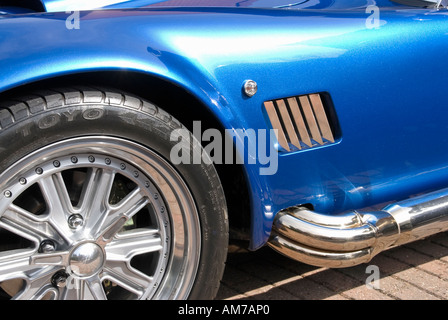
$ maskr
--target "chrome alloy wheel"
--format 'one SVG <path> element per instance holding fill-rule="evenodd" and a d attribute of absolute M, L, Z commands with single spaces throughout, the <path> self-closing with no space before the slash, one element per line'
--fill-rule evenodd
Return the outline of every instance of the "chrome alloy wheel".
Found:
<path fill-rule="evenodd" d="M 69 139 L 42 148 L 15 163 L 0 175 L 0 297 L 19 299 L 186 299 L 194 282 L 199 262 L 201 242 L 200 235 L 200 224 L 195 203 L 186 184 L 170 164 L 154 152 L 131 141 L 110 137 L 93 136 Z"/>

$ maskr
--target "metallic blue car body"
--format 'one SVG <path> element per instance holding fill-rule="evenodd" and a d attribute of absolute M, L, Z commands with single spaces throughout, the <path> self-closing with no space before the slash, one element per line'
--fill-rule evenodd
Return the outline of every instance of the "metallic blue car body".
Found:
<path fill-rule="evenodd" d="M 311 204 L 317 211 L 330 213 L 375 206 L 444 187 L 448 178 L 447 104 L 444 89 L 448 72 L 445 54 L 448 49 L 448 16 L 446 11 L 406 7 L 385 1 L 380 3 L 380 27 L 366 29 L 366 19 L 370 16 L 363 1 L 345 2 L 345 8 L 330 1 L 313 2 L 309 7 L 292 6 L 290 10 L 267 8 L 273 6 L 254 3 L 252 8 L 212 6 L 194 7 L 163 7 L 155 1 L 139 1 L 124 3 L 103 10 L 81 11 L 81 27 L 72 31 L 64 26 L 72 8 L 63 5 L 65 1 L 43 1 L 48 8 L 63 12 L 12 14 L 0 16 L 0 92 L 45 79 L 78 73 L 116 70 L 137 72 L 164 79 L 184 89 L 203 103 L 226 129 L 264 129 L 269 127 L 263 107 L 264 101 L 325 91 L 331 98 L 340 130 L 335 143 L 317 148 L 288 152 L 280 152 L 277 172 L 273 175 L 260 175 L 260 163 L 244 165 L 251 199 L 251 249 L 257 249 L 267 243 L 275 214 L 282 209 L 300 204 Z M 249 99 L 242 92 L 242 85 L 247 78 L 258 82 L 258 93 Z M 246 151 L 238 144 L 240 155 Z M 283 6 L 279 1 L 274 6 Z"/>

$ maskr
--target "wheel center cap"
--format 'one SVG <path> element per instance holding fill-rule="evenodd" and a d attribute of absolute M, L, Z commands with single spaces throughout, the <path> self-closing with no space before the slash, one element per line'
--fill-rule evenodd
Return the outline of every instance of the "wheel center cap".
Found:
<path fill-rule="evenodd" d="M 91 276 L 98 272 L 102 268 L 104 261 L 104 255 L 103 251 L 100 246 L 94 243 L 85 243 L 79 245 L 72 251 L 69 262 L 69 265 L 72 273 L 80 277 L 86 277 Z"/>

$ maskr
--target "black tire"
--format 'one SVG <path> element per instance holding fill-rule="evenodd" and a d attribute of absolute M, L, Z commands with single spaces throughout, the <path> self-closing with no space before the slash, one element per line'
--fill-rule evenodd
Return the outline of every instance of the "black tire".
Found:
<path fill-rule="evenodd" d="M 4 254 L 14 250 L 23 254 L 13 256 L 19 258 L 29 255 L 33 262 L 36 255 L 42 254 L 42 244 L 46 239 L 37 228 L 30 231 L 30 236 L 23 236 L 18 230 L 26 228 L 21 221 L 41 221 L 52 228 L 56 218 L 47 218 L 51 205 L 46 202 L 47 192 L 39 178 L 41 168 L 51 167 L 53 180 L 61 176 L 71 200 L 70 218 L 80 208 L 77 204 L 87 191 L 76 192 L 67 180 L 74 185 L 74 175 L 85 175 L 80 188 L 88 184 L 89 170 L 103 171 L 114 175 L 111 189 L 126 184 L 129 188 L 118 201 L 123 201 L 142 180 L 133 180 L 132 173 L 119 173 L 118 161 L 122 167 L 132 167 L 136 175 L 141 172 L 154 182 L 154 188 L 141 198 L 149 199 L 158 190 L 164 197 L 160 202 L 148 204 L 145 213 L 151 211 L 149 220 L 156 220 L 157 230 L 167 235 L 169 245 L 152 257 L 152 273 L 158 267 L 162 274 L 171 262 L 162 261 L 161 255 L 174 255 L 173 245 L 176 222 L 170 212 L 163 218 L 157 217 L 159 208 L 163 213 L 164 203 L 169 206 L 167 197 L 176 196 L 174 186 L 165 197 L 153 177 L 143 169 L 159 165 L 173 176 L 166 178 L 175 180 L 181 193 L 180 199 L 187 199 L 191 193 L 194 205 L 187 204 L 176 211 L 198 216 L 200 234 L 198 250 L 199 258 L 191 258 L 197 265 L 196 270 L 189 271 L 194 279 L 175 280 L 166 281 L 167 275 L 154 285 L 161 287 L 151 291 L 149 298 L 169 299 L 173 298 L 212 299 L 216 296 L 225 265 L 228 241 L 228 224 L 225 198 L 218 175 L 212 164 L 185 164 L 173 165 L 170 161 L 170 150 L 179 141 L 169 141 L 172 130 L 184 128 L 180 122 L 158 107 L 137 97 L 114 90 L 86 88 L 65 88 L 41 91 L 16 98 L 0 106 L 0 204 L 0 250 Z M 67 258 L 71 268 L 75 266 L 74 251 L 88 250 L 79 237 L 68 240 L 66 235 L 58 235 L 50 241 L 50 248 L 47 252 L 72 252 L 66 255 L 60 254 L 63 260 Z M 110 276 L 105 280 L 101 280 L 106 298 L 148 298 L 149 292 L 143 295 L 122 293 L 122 286 Z M 55 272 L 48 276 L 39 298 L 70 298 L 74 296 L 61 294 L 66 288 L 59 288 Z M 20 291 L 17 285 L 6 284 L 10 279 L 0 279 L 1 295 L 21 299 L 36 298 L 38 294 L 30 296 Z M 112 170 L 103 163 L 93 168 L 80 164 L 90 153 L 95 155 L 97 162 L 110 155 L 109 163 L 116 161 L 117 167 Z M 82 277 L 82 272 L 69 274 L 66 264 L 54 268 L 76 278 L 87 286 L 95 286 Z M 18 207 L 35 215 L 30 218 L 28 213 L 19 219 L 9 217 L 9 211 Z M 81 266 L 81 272 L 100 265 L 92 256 L 89 265 Z M 50 158 L 59 165 L 66 163 L 65 171 L 48 162 Z M 131 263 L 150 269 L 140 258 Z M 171 220 L 169 228 L 160 226 L 166 217 Z M 193 222 L 185 222 L 184 232 L 190 224 L 195 227 L 195 218 L 189 217 Z M 182 274 L 187 271 L 179 267 L 169 272 Z M 132 218 L 131 228 L 137 228 L 136 218 Z M 2 231 L 11 239 L 3 243 Z M 124 156 L 128 150 L 135 150 L 128 158 Z M 143 157 L 149 164 L 138 165 Z M 103 253 L 90 245 L 99 256 Z M 185 239 L 190 244 L 196 240 Z M 108 260 L 105 252 L 102 260 Z M 196 147 L 193 152 L 202 152 Z M 36 185 L 45 190 L 36 190 Z M 120 144 L 115 150 L 114 143 Z M 116 182 L 118 174 L 121 181 Z M 104 196 L 113 197 L 105 192 Z M 90 228 L 92 235 L 95 228 Z M 104 271 L 107 263 L 103 262 Z"/>

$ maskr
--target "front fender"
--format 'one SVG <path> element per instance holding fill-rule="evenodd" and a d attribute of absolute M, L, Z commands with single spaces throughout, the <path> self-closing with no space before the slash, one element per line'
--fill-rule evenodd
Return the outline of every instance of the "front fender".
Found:
<path fill-rule="evenodd" d="M 130 71 L 142 73 L 163 79 L 181 87 L 202 102 L 221 123 L 223 127 L 231 131 L 236 141 L 245 139 L 244 133 L 241 129 L 248 128 L 245 118 L 240 116 L 237 108 L 231 106 L 238 103 L 225 96 L 215 76 L 200 63 L 191 46 L 185 47 L 185 43 L 176 36 L 177 30 L 185 28 L 179 21 L 180 16 L 188 16 L 187 21 L 193 19 L 189 13 L 175 12 L 163 12 L 147 10 L 110 10 L 106 12 L 96 11 L 79 13 L 79 21 L 74 21 L 76 12 L 47 13 L 4 16 L 0 21 L 0 66 L 2 77 L 0 92 L 42 80 L 80 73 L 106 71 Z M 261 214 L 265 198 L 269 202 L 272 197 L 266 197 L 267 186 L 256 165 L 245 166 L 252 196 L 253 208 L 252 221 L 255 243 L 262 243 L 270 231 L 270 222 L 264 232 L 264 218 Z M 237 85 L 238 99 L 243 99 L 240 86 L 245 79 L 241 77 Z M 236 144 L 236 154 L 244 154 L 243 145 Z"/>

